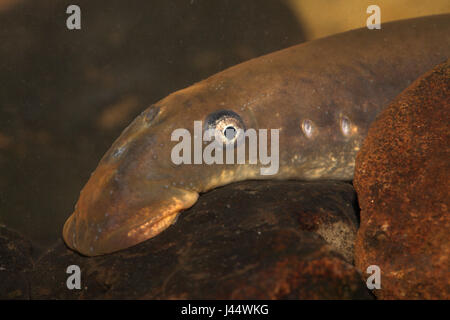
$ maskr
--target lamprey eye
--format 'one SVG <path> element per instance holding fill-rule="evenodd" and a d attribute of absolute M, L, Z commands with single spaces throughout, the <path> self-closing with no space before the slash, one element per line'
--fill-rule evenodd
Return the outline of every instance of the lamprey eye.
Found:
<path fill-rule="evenodd" d="M 245 128 L 244 124 L 240 116 L 236 113 L 230 110 L 222 110 L 209 114 L 205 120 L 204 130 L 212 129 L 216 130 L 215 138 L 224 144 L 229 145 L 233 145 L 240 136 L 244 134 Z"/>

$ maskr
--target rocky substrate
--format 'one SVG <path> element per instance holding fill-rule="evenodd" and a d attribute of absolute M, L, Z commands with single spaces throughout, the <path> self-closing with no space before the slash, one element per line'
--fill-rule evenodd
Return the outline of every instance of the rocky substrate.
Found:
<path fill-rule="evenodd" d="M 0 225 L 0 299 L 27 299 L 30 297 L 29 272 L 33 269 L 32 254 L 32 247 L 28 240 L 27 240 L 17 232 L 7 229 L 4 225 Z"/>
<path fill-rule="evenodd" d="M 449 127 L 450 111 L 450 65 L 448 60 L 417 80 L 385 109 L 372 125 L 364 144 L 357 157 L 354 183 L 358 196 L 361 209 L 361 226 L 357 235 L 355 256 L 357 268 L 364 270 L 370 265 L 378 265 L 381 270 L 381 289 L 373 291 L 377 297 L 384 299 L 450 299 L 450 217 L 449 213 L 450 201 L 450 131 Z"/>
<path fill-rule="evenodd" d="M 339 182 L 310 183 L 290 181 L 247 181 L 226 186 L 203 195 L 195 206 L 182 213 L 176 224 L 158 236 L 132 248 L 112 254 L 98 257 L 84 257 L 68 250 L 61 241 L 35 261 L 33 269 L 27 274 L 32 299 L 102 299 L 107 298 L 152 299 L 372 299 L 360 274 L 353 265 L 353 245 L 358 225 L 355 210 L 355 194 L 351 184 Z M 82 285 L 80 290 L 68 290 L 66 284 L 68 276 L 66 270 L 69 265 L 79 265 Z M 3 298 L 10 296 L 8 292 L 3 294 Z"/>

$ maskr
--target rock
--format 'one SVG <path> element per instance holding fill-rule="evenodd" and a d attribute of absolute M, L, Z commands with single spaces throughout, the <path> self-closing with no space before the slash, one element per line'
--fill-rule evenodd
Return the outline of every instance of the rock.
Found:
<path fill-rule="evenodd" d="M 447 61 L 415 81 L 411 86 L 398 96 L 386 110 L 382 112 L 372 126 L 357 158 L 354 185 L 357 192 L 361 209 L 361 225 L 357 236 L 355 258 L 357 267 L 364 272 L 369 265 L 378 265 L 381 269 L 381 290 L 374 290 L 376 296 L 383 299 L 450 299 L 450 267 L 449 263 L 450 243 L 449 189 L 450 173 L 449 153 L 450 131 L 448 123 L 450 116 L 450 69 Z"/>
<path fill-rule="evenodd" d="M 4 226 L 0 224 L 0 299 L 29 299 L 29 282 L 27 276 L 27 272 L 31 270 L 33 265 L 31 258 L 31 246 L 29 242 L 16 232 L 8 229 Z"/>
<path fill-rule="evenodd" d="M 296 299 L 344 299 L 371 298 L 360 275 L 349 262 L 352 258 L 352 244 L 357 228 L 357 221 L 354 209 L 355 193 L 350 184 L 335 182 L 310 183 L 289 181 L 246 181 L 219 188 L 201 196 L 196 205 L 183 213 L 175 224 L 158 236 L 129 249 L 105 256 L 87 258 L 70 251 L 61 243 L 38 260 L 32 283 L 32 298 L 123 299 Z M 67 277 L 65 270 L 71 264 L 79 265 L 82 271 L 82 290 L 68 290 L 65 284 Z"/>

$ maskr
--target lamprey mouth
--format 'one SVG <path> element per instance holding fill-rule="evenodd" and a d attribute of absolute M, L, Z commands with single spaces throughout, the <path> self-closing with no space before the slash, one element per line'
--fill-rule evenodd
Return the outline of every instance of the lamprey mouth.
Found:
<path fill-rule="evenodd" d="M 121 206 L 116 210 L 109 208 L 104 210 L 95 212 L 78 208 L 65 223 L 63 231 L 63 236 L 66 243 L 69 247 L 87 256 L 95 256 L 109 253 L 128 248 L 155 236 L 164 230 L 174 222 L 181 211 L 190 207 L 197 201 L 198 193 L 189 191 L 182 194 L 180 190 L 176 189 L 176 194 L 165 200 L 160 200 L 137 210 L 134 208 L 126 208 Z M 105 218 L 103 222 L 94 218 L 103 215 Z M 122 214 L 126 215 L 126 218 L 122 218 Z M 120 219 L 116 219 L 115 216 L 120 217 Z"/>
<path fill-rule="evenodd" d="M 173 223 L 180 212 L 192 206 L 198 200 L 198 192 L 178 188 L 169 187 L 162 181 L 149 181 L 145 179 L 138 179 L 131 182 L 126 179 L 118 182 L 115 171 L 115 167 L 108 164 L 102 164 L 95 171 L 82 191 L 75 210 L 66 222 L 63 229 L 63 238 L 68 246 L 86 256 L 93 256 L 105 254 L 128 248 L 157 235 Z"/>

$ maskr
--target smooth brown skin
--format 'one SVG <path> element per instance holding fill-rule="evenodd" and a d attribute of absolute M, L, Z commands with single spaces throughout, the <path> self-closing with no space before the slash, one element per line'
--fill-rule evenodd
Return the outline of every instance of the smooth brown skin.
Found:
<path fill-rule="evenodd" d="M 310 180 L 325 179 L 352 180 L 355 156 L 373 119 L 390 101 L 420 75 L 450 56 L 450 14 L 382 24 L 382 30 L 360 29 L 305 43 L 252 60 L 228 69 L 192 86 L 169 95 L 146 110 L 129 125 L 104 156 L 81 193 L 75 211 L 65 224 L 63 234 L 66 245 L 87 256 L 106 254 L 129 247 L 155 236 L 171 225 L 182 210 L 191 207 L 197 200 L 199 193 L 236 181 L 252 179 L 293 179 Z M 171 160 L 171 149 L 179 142 L 170 140 L 172 131 L 178 128 L 185 128 L 193 134 L 194 121 L 202 121 L 212 112 L 225 109 L 233 111 L 240 115 L 247 129 L 280 129 L 279 152 L 280 167 L 277 175 L 261 176 L 260 171 L 261 165 L 174 165 Z M 305 119 L 312 120 L 313 136 L 307 137 L 302 130 L 302 123 Z M 349 134 L 344 135 L 340 125 L 346 117 L 351 123 Z"/>

